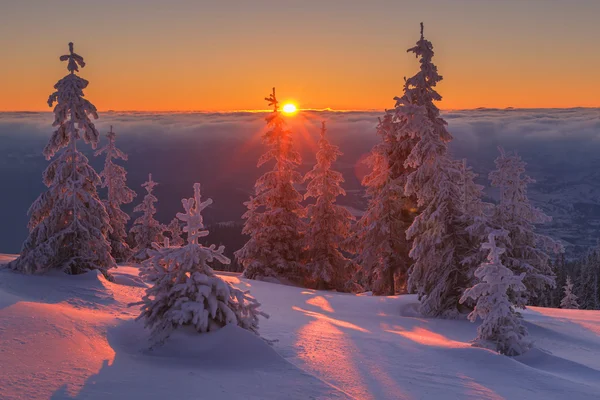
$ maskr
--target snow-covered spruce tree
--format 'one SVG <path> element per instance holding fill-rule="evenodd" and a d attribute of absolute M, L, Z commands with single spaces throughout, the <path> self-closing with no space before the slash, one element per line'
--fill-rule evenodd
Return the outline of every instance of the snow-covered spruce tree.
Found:
<path fill-rule="evenodd" d="M 414 218 L 414 200 L 405 195 L 404 188 L 409 170 L 403 165 L 414 143 L 411 137 L 398 137 L 392 112 L 386 112 L 383 118 L 380 118 L 376 133 L 382 140 L 373 147 L 366 161 L 372 172 L 364 177 L 362 183 L 366 188 L 368 203 L 367 209 L 355 226 L 355 233 L 350 241 L 353 251 L 356 255 L 356 261 L 359 265 L 358 280 L 365 288 L 377 295 L 394 295 L 402 287 L 396 288 L 397 279 L 403 287 L 404 285 L 410 261 L 408 255 L 410 244 L 405 233 Z"/>
<path fill-rule="evenodd" d="M 181 227 L 181 222 L 176 218 L 174 218 L 167 227 L 167 231 L 170 235 L 170 245 L 177 247 L 184 245 L 184 241 L 180 234 L 182 234 Z"/>
<path fill-rule="evenodd" d="M 481 246 L 486 240 L 490 230 L 489 221 L 493 205 L 482 201 L 484 186 L 477 184 L 474 181 L 477 176 L 467 164 L 466 159 L 463 159 L 459 166 L 460 176 L 459 187 L 461 198 L 460 204 L 461 206 L 458 220 L 460 228 L 459 233 L 459 242 L 456 250 L 457 256 L 469 277 L 470 282 L 473 278 L 473 273 L 485 260 L 487 256 L 487 252 Z"/>
<path fill-rule="evenodd" d="M 126 225 L 130 218 L 129 215 L 121 210 L 121 205 L 131 203 L 136 196 L 136 193 L 126 185 L 126 172 L 123 167 L 114 163 L 112 159 L 120 159 L 126 161 L 128 156 L 115 146 L 116 134 L 110 126 L 110 130 L 106 136 L 108 139 L 108 144 L 95 153 L 96 156 L 106 153 L 104 169 L 100 174 L 102 181 L 102 187 L 108 189 L 108 197 L 103 202 L 110 218 L 110 224 L 112 229 L 108 236 L 111 247 L 111 253 L 117 262 L 127 261 L 131 257 L 132 251 L 126 241 L 127 237 Z"/>
<path fill-rule="evenodd" d="M 49 106 L 55 105 L 53 126 L 57 127 L 43 153 L 48 161 L 64 148 L 43 173 L 43 182 L 49 189 L 40 195 L 29 209 L 30 220 L 28 226 L 30 233 L 23 245 L 20 257 L 10 264 L 10 268 L 27 273 L 41 273 L 51 270 L 58 269 L 70 274 L 77 274 L 92 270 L 100 270 L 107 278 L 109 269 L 115 267 L 115 262 L 110 253 L 110 245 L 106 237 L 110 231 L 109 217 L 105 208 L 97 193 L 97 187 L 101 182 L 100 177 L 88 163 L 88 159 L 76 149 L 77 140 L 81 138 L 95 148 L 98 142 L 99 134 L 89 117 L 98 118 L 95 106 L 84 98 L 83 90 L 89 82 L 75 74 L 85 64 L 82 57 L 73 52 L 73 44 L 69 42 L 69 54 L 60 57 L 60 61 L 67 61 L 68 74 L 53 87 L 57 90 L 49 96 L 48 102 Z"/>
<path fill-rule="evenodd" d="M 212 203 L 211 199 L 201 202 L 200 183 L 195 183 L 194 188 L 194 198 L 181 200 L 186 213 L 178 213 L 177 218 L 186 224 L 183 230 L 188 234 L 187 245 L 180 247 L 162 247 L 152 251 L 152 256 L 143 263 L 141 276 L 153 284 L 146 292 L 141 303 L 141 313 L 138 319 L 144 319 L 146 327 L 151 329 L 150 340 L 153 346 L 162 344 L 176 328 L 189 327 L 200 333 L 216 330 L 228 324 L 234 324 L 258 334 L 258 316 L 269 317 L 257 308 L 261 305 L 245 291 L 241 291 L 217 276 L 209 265 L 214 259 L 226 264 L 231 261 L 223 255 L 224 247 L 215 248 L 215 246 L 205 247 L 198 243 L 198 238 L 207 236 L 209 232 L 204 227 L 201 211 Z"/>
<path fill-rule="evenodd" d="M 142 203 L 138 205 L 134 208 L 134 212 L 140 212 L 144 214 L 134 221 L 134 225 L 130 231 L 135 242 L 134 253 L 133 258 L 137 261 L 142 261 L 148 258 L 153 247 L 152 244 L 155 243 L 161 244 L 165 241 L 163 233 L 167 228 L 154 218 L 156 212 L 155 203 L 159 200 L 152 194 L 154 187 L 159 184 L 152 180 L 152 174 L 149 174 L 148 181 L 141 185 L 147 192 Z"/>
<path fill-rule="evenodd" d="M 476 300 L 476 305 L 473 311 L 467 317 L 473 322 L 478 318 L 482 319 L 482 323 L 478 328 L 478 335 L 474 342 L 475 346 L 494 349 L 500 353 L 509 356 L 516 356 L 524 353 L 531 347 L 531 343 L 526 339 L 527 331 L 521 322 L 521 316 L 515 310 L 509 298 L 508 291 L 519 292 L 526 290 L 523 280 L 524 274 L 516 275 L 501 263 L 501 255 L 505 252 L 504 248 L 496 246 L 496 237 L 504 237 L 507 232 L 499 231 L 492 231 L 489 235 L 488 241 L 481 246 L 489 251 L 488 261 L 484 263 L 476 270 L 475 275 L 480 281 L 474 286 L 465 290 L 460 302 L 470 299 Z"/>
<path fill-rule="evenodd" d="M 564 296 L 560 304 L 561 308 L 566 309 L 578 309 L 579 305 L 577 302 L 577 296 L 573 292 L 573 283 L 571 280 L 570 276 L 567 276 L 566 283 L 564 287 Z"/>
<path fill-rule="evenodd" d="M 551 218 L 532 205 L 527 196 L 527 185 L 536 181 L 524 174 L 526 165 L 517 154 L 506 154 L 500 147 L 500 155 L 495 161 L 496 169 L 489 174 L 492 186 L 500 190 L 500 202 L 495 206 L 491 222 L 493 228 L 507 231 L 508 235 L 500 239 L 506 250 L 502 257 L 503 264 L 509 268 L 516 274 L 525 273 L 524 283 L 527 290 L 511 296 L 511 301 L 518 307 L 524 308 L 531 298 L 535 298 L 548 288 L 555 285 L 554 275 L 549 264 L 549 252 L 558 253 L 562 251 L 562 246 L 551 238 L 535 233 L 535 225 L 551 221 Z"/>
<path fill-rule="evenodd" d="M 342 154 L 337 146 L 331 144 L 326 137 L 326 124 L 322 121 L 321 136 L 318 143 L 317 164 L 305 175 L 304 182 L 308 181 L 307 190 L 303 198 L 315 198 L 316 202 L 307 207 L 307 213 L 309 220 L 305 237 L 307 253 L 307 269 L 312 278 L 315 287 L 322 289 L 334 289 L 345 291 L 351 276 L 349 268 L 351 261 L 343 255 L 344 244 L 350 235 L 351 224 L 355 217 L 344 207 L 336 204 L 336 197 L 347 194 L 340 185 L 344 182 L 342 174 L 331 169 L 332 163 Z"/>
<path fill-rule="evenodd" d="M 413 260 L 408 282 L 409 290 L 417 293 L 421 302 L 420 310 L 423 315 L 434 317 L 456 317 L 459 312 L 459 302 L 463 289 L 469 286 L 472 273 L 463 262 L 464 256 L 459 250 L 464 238 L 464 223 L 461 218 L 463 207 L 461 200 L 461 166 L 448 155 L 447 143 L 453 138 L 446 129 L 446 123 L 440 116 L 439 110 L 433 102 L 442 98 L 435 90 L 436 83 L 443 80 L 432 61 L 433 45 L 423 37 L 423 27 L 421 23 L 421 36 L 416 46 L 410 49 L 420 60 L 420 71 L 414 76 L 406 80 L 403 97 L 397 97 L 394 117 L 400 138 L 406 136 L 417 141 L 405 162 L 405 167 L 413 169 L 406 179 L 405 194 L 416 197 L 419 214 L 406 232 L 407 238 L 413 241 L 409 255 Z"/>
<path fill-rule="evenodd" d="M 263 141 L 269 148 L 258 161 L 258 168 L 271 160 L 275 161 L 274 168 L 258 179 L 255 184 L 255 195 L 246 204 L 248 210 L 243 217 L 246 221 L 243 233 L 250 236 L 248 242 L 235 254 L 245 268 L 243 276 L 253 279 L 274 278 L 303 284 L 305 269 L 302 261 L 303 239 L 306 228 L 303 218 L 306 210 L 300 205 L 302 197 L 293 185 L 302 181 L 302 177 L 296 170 L 301 160 L 300 154 L 294 149 L 291 131 L 287 127 L 279 109 L 279 105 L 273 88 L 273 93 L 266 99 L 273 110 L 266 118 L 268 131 L 263 135 Z"/>

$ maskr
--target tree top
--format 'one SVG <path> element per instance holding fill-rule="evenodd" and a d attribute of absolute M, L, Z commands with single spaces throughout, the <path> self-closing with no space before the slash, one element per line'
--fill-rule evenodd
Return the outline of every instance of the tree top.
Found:
<path fill-rule="evenodd" d="M 62 61 L 68 61 L 67 66 L 68 71 L 73 74 L 76 72 L 80 72 L 78 66 L 82 68 L 85 67 L 85 63 L 83 57 L 75 53 L 73 49 L 74 45 L 71 41 L 68 45 L 69 45 L 69 54 L 61 56 L 60 59 Z"/>

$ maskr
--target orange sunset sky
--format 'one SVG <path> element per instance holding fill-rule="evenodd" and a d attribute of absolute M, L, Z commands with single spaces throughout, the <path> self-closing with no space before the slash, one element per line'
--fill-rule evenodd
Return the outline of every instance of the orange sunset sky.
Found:
<path fill-rule="evenodd" d="M 300 108 L 365 109 L 392 108 L 394 96 L 401 94 L 403 77 L 413 75 L 419 67 L 414 57 L 405 52 L 419 37 L 419 22 L 425 21 L 425 36 L 434 43 L 438 68 L 445 79 L 438 89 L 444 98 L 439 107 L 448 109 L 484 107 L 600 107 L 600 0 L 514 0 L 496 1 L 478 0 L 378 1 L 340 0 L 268 1 L 118 0 L 88 1 L 0 0 L 0 111 L 49 110 L 45 102 L 55 82 L 66 74 L 66 66 L 58 60 L 71 40 L 88 65 L 80 73 L 91 82 L 85 95 L 101 110 L 179 111 L 265 109 L 264 98 L 275 85 L 281 99 L 295 101 Z"/>

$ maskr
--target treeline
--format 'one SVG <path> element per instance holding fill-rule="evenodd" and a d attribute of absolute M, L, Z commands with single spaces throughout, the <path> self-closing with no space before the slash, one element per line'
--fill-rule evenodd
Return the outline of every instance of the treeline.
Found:
<path fill-rule="evenodd" d="M 589 310 L 600 310 L 600 247 L 595 247 L 587 252 L 579 258 L 572 260 L 566 260 L 563 254 L 552 261 L 551 266 L 554 273 L 556 282 L 555 287 L 547 290 L 532 305 L 557 308 L 561 306 L 561 302 L 565 295 L 568 278 L 572 281 L 572 292 L 577 297 L 578 308 Z"/>

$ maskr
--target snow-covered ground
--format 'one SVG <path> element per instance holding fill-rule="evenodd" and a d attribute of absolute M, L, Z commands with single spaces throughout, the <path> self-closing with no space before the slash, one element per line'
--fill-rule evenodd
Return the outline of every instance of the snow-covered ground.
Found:
<path fill-rule="evenodd" d="M 114 272 L 116 282 L 110 283 L 95 272 L 73 277 L 57 273 L 44 276 L 25 276 L 0 269 L 0 396 L 2 400 L 71 399 L 348 399 L 596 399 L 600 393 L 600 312 L 531 308 L 525 311 L 527 326 L 537 347 L 525 355 L 514 359 L 469 346 L 468 341 L 475 337 L 476 325 L 465 321 L 424 319 L 415 312 L 417 303 L 415 296 L 373 297 L 323 292 L 241 279 L 232 273 L 220 275 L 243 289 L 250 289 L 272 318 L 261 321 L 261 333 L 266 339 L 277 340 L 272 346 L 252 334 L 235 327 L 227 327 L 215 333 L 198 336 L 179 331 L 162 348 L 147 350 L 147 334 L 141 323 L 133 321 L 139 310 L 126 304 L 139 300 L 145 287 L 134 267 L 121 267 Z M 0 264 L 13 258 L 0 255 Z"/>

